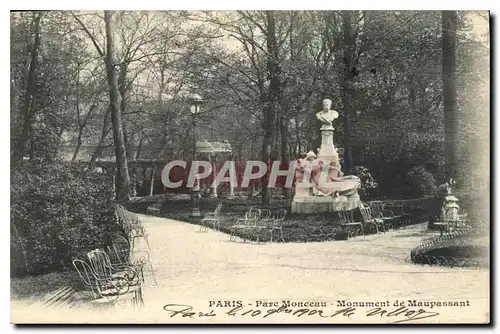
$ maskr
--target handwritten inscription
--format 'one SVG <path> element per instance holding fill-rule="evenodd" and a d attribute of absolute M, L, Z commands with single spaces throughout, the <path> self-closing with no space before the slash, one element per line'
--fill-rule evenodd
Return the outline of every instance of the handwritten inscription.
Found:
<path fill-rule="evenodd" d="M 180 304 L 167 304 L 162 308 L 166 311 L 170 313 L 170 317 L 174 318 L 172 317 L 178 316 L 183 318 L 206 317 L 212 317 L 216 316 L 215 312 L 212 309 L 207 312 L 198 312 L 194 311 L 192 306 Z"/>
<path fill-rule="evenodd" d="M 400 323 L 414 321 L 438 316 L 439 312 L 432 312 L 422 308 L 418 308 L 414 309 L 403 306 L 390 308 L 380 308 L 360 309 L 353 307 L 338 308 L 334 309 L 322 308 L 297 308 L 289 307 L 285 304 L 278 307 L 274 307 L 268 308 L 246 307 L 238 303 L 237 306 L 222 310 L 219 309 L 215 310 L 211 308 L 207 310 L 194 310 L 193 306 L 182 304 L 166 304 L 163 308 L 171 318 L 196 318 L 215 317 L 219 315 L 234 317 L 266 318 L 282 314 L 299 318 L 304 317 L 329 318 L 350 318 L 355 315 L 360 314 L 366 317 L 381 317 L 393 320 L 393 323 Z"/>
<path fill-rule="evenodd" d="M 439 312 L 431 312 L 421 308 L 417 310 L 411 309 L 403 306 L 393 310 L 386 310 L 381 308 L 377 308 L 367 311 L 366 314 L 367 317 L 379 315 L 380 317 L 384 317 L 390 318 L 392 317 L 403 316 L 407 318 L 405 319 L 398 320 L 393 323 L 399 323 L 408 322 L 414 320 L 419 320 L 432 317 L 439 315 Z"/>

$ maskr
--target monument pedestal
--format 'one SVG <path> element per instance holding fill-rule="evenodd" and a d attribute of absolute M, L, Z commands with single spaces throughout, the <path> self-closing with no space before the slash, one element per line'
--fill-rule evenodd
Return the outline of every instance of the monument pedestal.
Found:
<path fill-rule="evenodd" d="M 333 126 L 329 125 L 323 125 L 320 129 L 322 136 L 322 140 L 320 149 L 318 153 L 318 159 L 322 160 L 325 163 L 329 164 L 333 162 L 337 165 L 339 164 L 339 159 L 337 150 L 334 145 L 333 140 L 333 134 L 334 130 Z"/>
<path fill-rule="evenodd" d="M 316 213 L 325 212 L 348 211 L 360 207 L 362 203 L 356 189 L 354 189 L 352 194 L 347 196 L 315 196 L 312 192 L 312 188 L 303 188 L 296 185 L 296 194 L 292 203 L 292 213 Z M 336 168 L 340 171 L 340 166 L 338 153 L 333 143 L 333 135 L 334 129 L 331 124 L 325 124 L 321 126 L 322 141 L 318 156 L 318 160 L 320 160 L 324 163 Z"/>
<path fill-rule="evenodd" d="M 355 209 L 361 206 L 360 196 L 357 193 L 350 196 L 314 196 L 298 197 L 294 197 L 292 204 L 292 213 L 317 213 L 326 212 L 347 211 Z"/>

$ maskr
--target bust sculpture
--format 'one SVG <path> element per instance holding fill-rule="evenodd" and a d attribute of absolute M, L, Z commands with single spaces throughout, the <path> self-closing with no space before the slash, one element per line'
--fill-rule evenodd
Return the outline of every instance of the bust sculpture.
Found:
<path fill-rule="evenodd" d="M 324 99 L 323 102 L 323 110 L 322 110 L 316 114 L 316 117 L 324 124 L 331 125 L 334 119 L 338 118 L 339 115 L 337 111 L 331 109 L 332 100 L 328 99 Z"/>

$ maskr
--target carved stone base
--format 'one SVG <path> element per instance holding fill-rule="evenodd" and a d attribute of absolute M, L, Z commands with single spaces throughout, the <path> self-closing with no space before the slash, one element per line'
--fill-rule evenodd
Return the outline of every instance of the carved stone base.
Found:
<path fill-rule="evenodd" d="M 292 204 L 292 213 L 315 213 L 328 212 L 345 211 L 352 210 L 361 206 L 361 202 L 360 198 L 358 194 L 354 194 L 350 196 L 339 196 L 335 197 L 331 196 L 326 196 L 324 197 L 320 196 L 294 197 Z"/>
<path fill-rule="evenodd" d="M 328 164 L 333 163 L 337 165 L 339 161 L 339 158 L 337 150 L 334 145 L 333 140 L 333 134 L 334 128 L 331 126 L 323 125 L 321 128 L 322 140 L 320 149 L 318 153 L 318 159 L 322 160 L 323 162 Z"/>

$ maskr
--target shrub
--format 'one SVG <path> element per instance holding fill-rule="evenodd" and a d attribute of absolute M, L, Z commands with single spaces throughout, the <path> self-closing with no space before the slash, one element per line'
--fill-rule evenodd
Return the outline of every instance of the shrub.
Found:
<path fill-rule="evenodd" d="M 91 173 L 78 166 L 60 162 L 48 163 L 38 161 L 34 162 L 25 162 L 12 166 L 11 179 L 11 267 L 11 275 L 36 274 L 45 273 L 70 267 L 73 257 L 82 257 L 89 250 L 106 246 L 109 240 L 110 234 L 118 229 L 115 220 L 112 198 L 112 187 L 106 174 Z"/>
<path fill-rule="evenodd" d="M 368 169 L 362 166 L 356 166 L 356 171 L 357 175 L 360 179 L 361 184 L 358 192 L 361 198 L 364 200 L 373 198 L 376 194 L 378 189 L 378 184 L 375 180 L 371 174 Z"/>
<path fill-rule="evenodd" d="M 406 192 L 409 196 L 414 197 L 432 196 L 436 194 L 437 187 L 436 185 L 436 181 L 433 175 L 427 171 L 424 167 L 418 166 L 410 170 L 407 174 L 407 187 Z"/>

